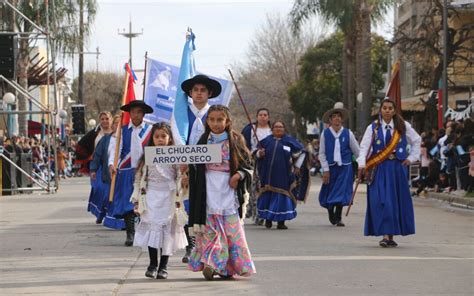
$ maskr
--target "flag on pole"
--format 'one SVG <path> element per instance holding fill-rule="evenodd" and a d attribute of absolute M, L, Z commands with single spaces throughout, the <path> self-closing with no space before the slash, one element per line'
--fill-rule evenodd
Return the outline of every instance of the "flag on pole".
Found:
<path fill-rule="evenodd" d="M 393 68 L 390 83 L 387 89 L 386 96 L 390 98 L 390 100 L 394 101 L 396 106 L 397 111 L 400 115 L 401 111 L 401 95 L 400 74 L 400 62 L 398 61 L 394 64 Z"/>
<path fill-rule="evenodd" d="M 134 72 L 131 68 L 127 62 L 125 65 L 125 69 L 128 74 L 128 84 L 126 96 L 124 104 L 125 105 L 129 103 L 134 100 L 136 100 L 134 88 L 134 84 L 137 79 L 137 78 Z M 130 115 L 128 112 L 124 112 L 122 119 L 122 126 L 127 125 L 129 124 L 130 120 Z"/>
<path fill-rule="evenodd" d="M 177 86 L 175 102 L 171 119 L 171 125 L 175 143 L 178 145 L 184 145 L 187 141 L 189 131 L 188 108 L 188 95 L 181 88 L 181 83 L 195 75 L 195 65 L 193 55 L 195 48 L 194 42 L 195 36 L 192 31 L 188 29 L 186 40 L 183 51 Z"/>

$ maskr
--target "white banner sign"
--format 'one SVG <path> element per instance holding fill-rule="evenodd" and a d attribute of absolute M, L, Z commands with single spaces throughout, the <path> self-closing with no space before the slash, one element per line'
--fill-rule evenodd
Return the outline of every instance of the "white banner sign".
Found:
<path fill-rule="evenodd" d="M 168 164 L 195 164 L 218 163 L 222 163 L 221 144 L 210 144 L 208 145 L 200 145 L 178 146 L 151 146 L 145 147 L 145 165 Z"/>

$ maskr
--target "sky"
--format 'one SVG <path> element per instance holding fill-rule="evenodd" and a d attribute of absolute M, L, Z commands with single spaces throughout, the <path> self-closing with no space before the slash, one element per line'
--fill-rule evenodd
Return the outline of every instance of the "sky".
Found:
<path fill-rule="evenodd" d="M 258 29 L 265 21 L 267 15 L 279 14 L 286 17 L 293 4 L 293 0 L 138 0 L 134 1 L 114 0 L 98 0 L 98 9 L 92 31 L 85 52 L 95 52 L 98 46 L 100 53 L 98 63 L 98 71 L 108 71 L 119 72 L 123 68 L 123 64 L 128 61 L 129 49 L 129 39 L 117 34 L 124 29 L 128 32 L 130 18 L 132 22 L 132 32 L 144 32 L 138 37 L 133 39 L 133 68 L 138 69 L 143 69 L 145 52 L 154 59 L 179 66 L 187 28 L 191 27 L 196 37 L 195 41 L 196 49 L 194 54 L 197 70 L 207 74 L 225 78 L 229 66 L 240 63 L 244 63 L 249 43 Z M 96 55 L 88 53 L 85 57 L 85 70 L 96 70 Z M 389 14 L 386 23 L 375 30 L 385 36 L 390 36 L 390 25 L 393 21 L 393 16 Z M 77 66 L 71 66 L 69 75 L 77 76 Z"/>

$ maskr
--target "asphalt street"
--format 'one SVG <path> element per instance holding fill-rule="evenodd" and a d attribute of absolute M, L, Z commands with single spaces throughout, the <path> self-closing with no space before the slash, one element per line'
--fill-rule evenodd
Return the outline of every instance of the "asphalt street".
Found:
<path fill-rule="evenodd" d="M 201 274 L 188 271 L 181 261 L 182 251 L 171 257 L 169 267 L 169 280 L 155 280 L 144 277 L 149 257 L 139 249 L 122 246 L 126 234 L 122 231 L 114 231 L 95 224 L 95 218 L 86 211 L 89 192 L 88 178 L 75 178 L 62 181 L 58 194 L 51 195 L 35 193 L 27 195 L 0 196 L 0 295 L 39 294 L 50 295 L 269 295 L 474 295 L 474 211 L 452 207 L 442 201 L 418 198 L 414 200 L 417 235 L 398 238 L 399 248 L 385 249 L 378 246 L 379 237 L 363 237 L 363 228 L 365 209 L 365 187 L 361 187 L 349 217 L 343 217 L 347 227 L 336 227 L 329 224 L 326 211 L 320 207 L 317 200 L 320 184 L 320 178 L 313 178 L 310 194 L 306 203 L 298 205 L 298 218 L 287 223 L 289 230 L 267 229 L 247 221 L 245 227 L 247 239 L 258 271 L 253 277 L 230 280 L 205 281 Z"/>

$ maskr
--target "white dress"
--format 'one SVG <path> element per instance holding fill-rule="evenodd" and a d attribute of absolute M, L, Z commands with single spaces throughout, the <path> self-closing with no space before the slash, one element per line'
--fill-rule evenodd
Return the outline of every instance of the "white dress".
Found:
<path fill-rule="evenodd" d="M 183 227 L 179 226 L 176 220 L 176 209 L 174 196 L 176 192 L 176 186 L 174 182 L 176 174 L 176 170 L 171 167 L 148 166 L 148 171 L 146 196 L 145 201 L 146 205 L 146 209 L 140 216 L 140 221 L 137 225 L 134 240 L 134 246 L 140 246 L 144 250 L 150 247 L 162 249 L 161 255 L 172 255 L 176 250 L 185 248 L 188 243 L 186 237 Z"/>

